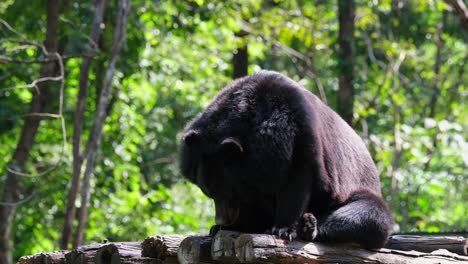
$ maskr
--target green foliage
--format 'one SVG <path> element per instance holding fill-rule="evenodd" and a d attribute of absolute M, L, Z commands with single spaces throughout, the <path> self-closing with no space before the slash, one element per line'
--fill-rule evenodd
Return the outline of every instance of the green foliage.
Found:
<path fill-rule="evenodd" d="M 86 234 L 86 243 L 107 239 L 111 241 L 140 240 L 146 236 L 161 233 L 207 232 L 214 219 L 213 204 L 197 188 L 182 179 L 178 168 L 178 144 L 181 131 L 187 122 L 199 113 L 232 76 L 231 54 L 240 45 L 249 45 L 249 73 L 262 69 L 272 69 L 289 75 L 319 95 L 322 86 L 329 105 L 336 110 L 337 76 L 337 1 L 223 1 L 205 0 L 183 1 L 155 1 L 141 0 L 134 3 L 127 32 L 127 42 L 118 62 L 114 86 L 113 103 L 104 130 L 101 147 L 93 181 L 89 222 Z M 402 231 L 439 231 L 468 229 L 466 204 L 468 193 L 466 168 L 468 164 L 467 119 L 468 113 L 467 34 L 456 15 L 448 11 L 444 1 L 398 1 L 403 6 L 395 6 L 395 1 L 356 1 L 355 84 L 355 128 L 366 141 L 381 174 L 384 194 Z M 31 177 L 22 177 L 25 202 L 18 206 L 12 233 L 15 257 L 45 250 L 56 250 L 64 219 L 66 197 L 72 172 L 71 141 L 81 62 L 80 57 L 66 60 L 66 76 L 64 110 L 68 142 L 63 150 L 60 120 L 49 119 L 42 121 L 27 167 Z M 14 64 L 0 63 L 0 190 L 3 190 L 7 165 L 16 146 L 23 122 L 22 115 L 26 113 L 35 89 L 1 90 L 8 87 L 27 84 L 38 78 L 40 64 Z M 60 45 L 65 54 L 79 54 L 86 50 L 94 11 L 92 1 L 73 1 L 62 9 L 60 29 Z M 18 0 L 0 2 L 0 16 L 28 39 L 43 42 L 45 29 L 45 12 L 43 2 Z M 100 50 L 91 68 L 89 93 L 86 102 L 84 143 L 92 124 L 96 103 L 107 64 L 117 6 L 110 0 Z M 37 59 L 44 55 L 38 48 L 15 49 L 19 43 L 1 42 L 0 54 L 18 59 Z M 0 39 L 19 37 L 0 24 Z M 58 98 L 56 93 L 50 101 L 50 112 L 57 112 Z M 438 25 L 443 22 L 442 44 L 437 45 Z M 234 34 L 242 29 L 250 33 L 244 38 L 238 38 Z M 436 70 L 437 56 L 440 56 L 440 68 Z"/>

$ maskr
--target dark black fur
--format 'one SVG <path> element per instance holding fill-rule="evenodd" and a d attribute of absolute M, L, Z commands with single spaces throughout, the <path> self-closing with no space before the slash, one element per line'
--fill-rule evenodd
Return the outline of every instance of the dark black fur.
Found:
<path fill-rule="evenodd" d="M 389 211 L 381 197 L 379 180 L 375 166 L 368 151 L 360 138 L 341 118 L 314 95 L 289 78 L 274 72 L 262 72 L 237 80 L 225 87 L 201 115 L 188 125 L 183 137 L 181 166 L 183 175 L 201 188 L 204 193 L 215 200 L 217 225 L 212 228 L 212 234 L 221 229 L 257 233 L 269 232 L 284 238 L 293 239 L 297 237 L 308 240 L 338 242 L 355 241 L 368 248 L 377 248 L 383 246 L 391 230 L 393 222 Z"/>

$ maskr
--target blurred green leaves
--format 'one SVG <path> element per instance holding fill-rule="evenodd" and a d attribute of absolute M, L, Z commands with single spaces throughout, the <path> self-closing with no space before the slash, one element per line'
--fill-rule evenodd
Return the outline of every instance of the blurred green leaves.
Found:
<path fill-rule="evenodd" d="M 149 235 L 168 233 L 208 232 L 214 218 L 213 204 L 196 187 L 182 180 L 178 167 L 178 144 L 182 128 L 206 106 L 217 92 L 230 81 L 232 52 L 241 44 L 248 44 L 250 74 L 262 68 L 280 71 L 297 80 L 319 96 L 321 87 L 330 107 L 336 109 L 337 73 L 337 13 L 336 1 L 215 1 L 207 0 L 185 1 L 159 1 L 135 0 L 129 24 L 127 44 L 118 63 L 114 87 L 117 92 L 105 126 L 93 186 L 89 223 L 86 235 L 87 242 L 98 241 L 140 240 Z M 454 13 L 448 13 L 442 35 L 441 61 L 439 73 L 435 71 L 437 48 L 435 40 L 438 26 L 448 8 L 443 1 L 384 1 L 356 1 L 355 129 L 363 138 L 371 151 L 382 178 L 383 192 L 402 231 L 440 231 L 468 229 L 466 202 L 468 198 L 468 142 L 468 104 L 467 34 Z M 62 155 L 60 123 L 55 120 L 43 120 L 27 168 L 32 177 L 24 177 L 23 197 L 34 197 L 18 207 L 12 234 L 16 257 L 40 251 L 57 249 L 64 216 L 66 194 L 72 171 L 71 142 Z M 16 89 L 5 93 L 1 89 L 29 83 L 39 76 L 39 64 L 0 64 L 0 189 L 5 179 L 6 167 L 19 136 L 23 115 L 26 111 L 35 89 Z M 65 6 L 61 16 L 61 46 L 65 54 L 79 55 L 85 49 L 93 12 L 91 3 L 81 1 Z M 17 0 L 0 3 L 0 16 L 29 39 L 40 42 L 44 39 L 45 18 L 43 2 Z M 116 7 L 112 1 L 105 19 L 104 37 L 92 68 L 85 120 L 86 129 L 91 124 L 102 79 L 101 73 L 108 55 Z M 81 58 L 66 59 L 65 112 L 67 137 L 71 137 Z M 11 52 L 17 46 L 0 42 L 0 54 L 33 60 L 40 58 L 40 52 L 32 48 Z M 429 116 L 432 96 L 438 93 L 434 116 Z M 13 37 L 12 33 L 0 25 L 0 39 Z M 241 29 L 250 33 L 241 40 L 234 35 Z M 57 165 L 49 174 L 37 177 L 37 173 Z M 57 102 L 50 101 L 51 112 L 57 107 Z"/>

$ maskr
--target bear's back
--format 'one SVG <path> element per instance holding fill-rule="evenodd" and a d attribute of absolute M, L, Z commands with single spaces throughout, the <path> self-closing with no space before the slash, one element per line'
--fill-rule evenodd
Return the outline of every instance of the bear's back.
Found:
<path fill-rule="evenodd" d="M 254 77 L 256 84 L 248 83 L 251 94 L 255 92 L 266 97 L 281 97 L 286 101 L 284 105 L 288 106 L 289 114 L 294 115 L 295 129 L 301 130 L 296 134 L 307 134 L 308 138 L 301 137 L 306 142 L 299 142 L 295 147 L 307 147 L 321 145 L 321 156 L 309 158 L 320 163 L 321 169 L 320 177 L 323 184 L 322 188 L 327 191 L 331 199 L 339 203 L 346 201 L 351 193 L 360 190 L 367 190 L 381 197 L 380 182 L 377 170 L 369 152 L 363 141 L 349 125 L 334 111 L 308 90 L 289 78 L 276 72 L 265 71 L 258 73 L 259 77 Z M 314 156 L 317 151 L 310 151 Z"/>
<path fill-rule="evenodd" d="M 320 186 L 321 195 L 338 203 L 344 202 L 352 192 L 359 190 L 367 190 L 381 197 L 380 183 L 374 163 L 363 141 L 343 119 L 316 96 L 293 80 L 279 73 L 268 71 L 264 71 L 236 80 L 224 88 L 208 107 L 204 114 L 206 117 L 199 120 L 210 120 L 203 123 L 217 126 L 204 130 L 218 131 L 229 129 L 219 134 L 232 133 L 232 129 L 241 131 L 248 135 L 243 140 L 259 146 L 258 135 L 251 135 L 251 133 L 265 132 L 263 128 L 267 125 L 267 132 L 281 134 L 281 138 L 288 144 L 294 144 L 294 153 L 312 153 L 306 159 L 316 163 L 319 171 L 314 171 L 312 177 L 316 180 L 315 184 Z M 300 139 L 290 136 L 293 132 L 297 135 L 302 135 Z M 317 148 L 318 145 L 320 150 L 313 149 L 309 151 L 302 148 Z M 277 115 L 276 119 L 271 119 L 272 115 Z M 277 120 L 284 121 L 279 124 Z"/>
<path fill-rule="evenodd" d="M 363 141 L 349 125 L 335 112 L 321 101 L 317 96 L 306 90 L 303 93 L 310 105 L 309 109 L 314 110 L 312 129 L 316 138 L 318 138 L 322 147 L 322 156 L 320 161 L 322 166 L 324 182 L 324 190 L 334 190 L 330 194 L 335 201 L 343 202 L 348 198 L 350 193 L 360 190 L 366 190 L 371 192 L 378 196 L 381 196 L 380 183 L 376 167 L 368 150 Z"/>

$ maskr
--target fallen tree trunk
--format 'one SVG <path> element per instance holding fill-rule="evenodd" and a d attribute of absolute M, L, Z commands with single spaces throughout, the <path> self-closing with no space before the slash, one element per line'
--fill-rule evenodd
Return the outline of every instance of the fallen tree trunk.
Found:
<path fill-rule="evenodd" d="M 104 244 L 90 244 L 92 245 L 87 245 L 78 247 L 65 254 L 65 260 L 67 264 L 79 264 L 94 263 L 95 259 L 96 251 Z"/>
<path fill-rule="evenodd" d="M 95 259 L 95 264 L 113 264 L 136 263 L 142 263 L 147 264 L 154 263 L 153 259 L 146 257 L 142 257 L 141 250 L 141 242 L 124 242 L 122 243 L 111 243 L 102 245 L 96 252 Z"/>
<path fill-rule="evenodd" d="M 211 251 L 212 237 L 208 236 L 190 236 L 185 239 L 181 243 L 177 253 L 178 260 L 180 264 L 215 263 L 211 256 Z"/>
<path fill-rule="evenodd" d="M 189 236 L 183 235 L 158 235 L 156 236 L 152 236 L 148 237 L 141 243 L 142 251 L 142 257 L 148 257 L 155 258 L 163 260 L 169 258 L 177 258 L 177 251 L 182 241 Z"/>
<path fill-rule="evenodd" d="M 20 264 L 46 264 L 44 263 L 51 264 L 64 264 L 65 262 L 65 254 L 69 252 L 70 251 L 57 251 L 55 252 L 41 253 L 30 256 L 25 256 L 20 258 L 17 263 Z"/>
<path fill-rule="evenodd" d="M 423 252 L 432 252 L 441 249 L 445 249 L 451 252 L 461 255 L 468 255 L 468 239 L 461 236 L 453 237 L 455 236 L 424 236 L 402 235 L 393 235 L 389 240 L 385 246 L 385 248 L 408 251 L 413 250 Z"/>
<path fill-rule="evenodd" d="M 279 239 L 272 235 L 256 234 L 245 234 L 229 231 L 219 231 L 215 237 L 203 236 L 166 235 L 149 237 L 142 242 L 130 242 L 95 244 L 79 247 L 69 251 L 64 251 L 41 253 L 31 256 L 26 256 L 19 259 L 18 264 L 82 264 L 86 263 L 107 264 L 127 263 L 140 264 L 172 264 L 179 263 L 184 264 L 207 263 L 301 263 L 374 263 L 385 264 L 412 263 L 416 264 L 423 263 L 468 263 L 468 256 L 464 255 L 467 249 L 467 239 L 462 237 L 412 236 L 406 236 L 400 235 L 391 237 L 385 248 L 377 250 L 367 250 L 351 244 L 328 244 L 300 241 L 287 241 Z"/>
<path fill-rule="evenodd" d="M 391 264 L 406 263 L 422 264 L 439 263 L 468 263 L 468 257 L 462 256 L 443 250 L 439 250 L 432 253 L 424 253 L 413 251 L 403 251 L 387 249 L 373 250 L 365 250 L 349 244 L 339 244 L 333 245 L 318 243 L 308 243 L 300 241 L 288 241 L 282 240 L 270 235 L 260 235 L 244 234 L 235 239 L 235 250 L 238 261 L 242 263 L 283 263 L 287 264 L 292 263 L 364 263 L 374 263 L 378 264 L 387 263 Z"/>
<path fill-rule="evenodd" d="M 241 234 L 240 232 L 228 231 L 219 231 L 212 241 L 211 250 L 211 255 L 213 259 L 224 263 L 229 261 L 235 258 L 234 242 Z"/>
<path fill-rule="evenodd" d="M 74 264 L 84 264 L 88 263 L 105 264 L 144 263 L 142 264 L 156 263 L 166 263 L 166 262 L 151 258 L 142 256 L 141 243 L 139 242 L 118 242 L 114 243 L 110 243 L 94 244 L 85 246 L 81 246 L 65 254 L 63 260 L 65 261 L 59 263 Z M 33 264 L 48 264 L 49 262 L 37 262 Z M 30 264 L 33 262 L 25 262 L 24 264 Z"/>

